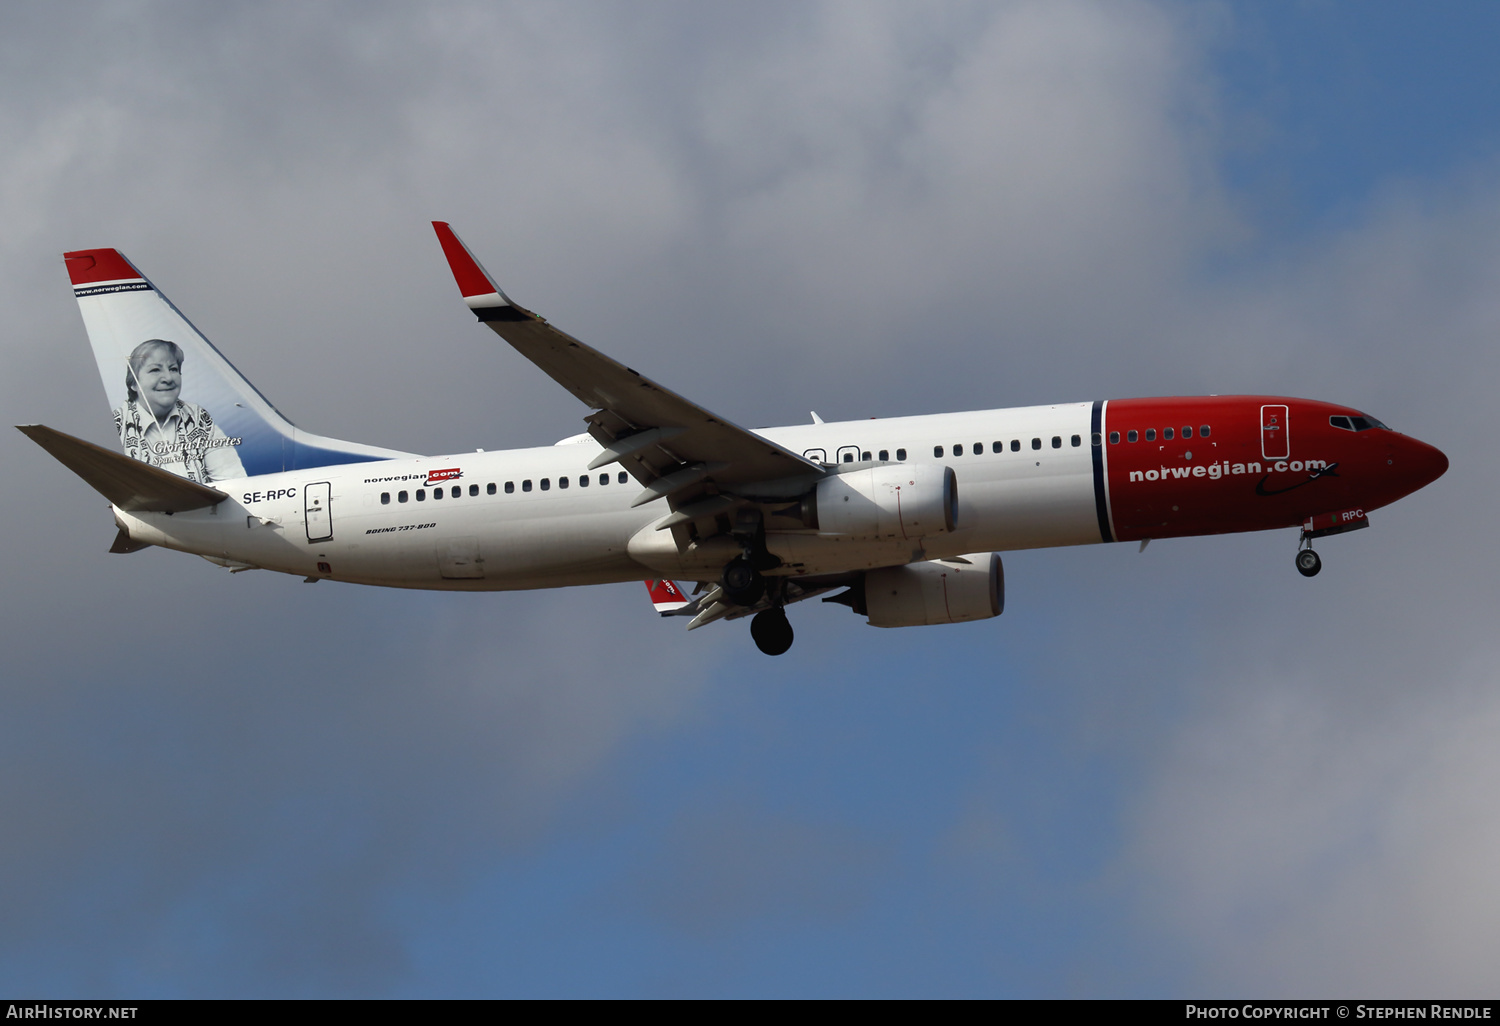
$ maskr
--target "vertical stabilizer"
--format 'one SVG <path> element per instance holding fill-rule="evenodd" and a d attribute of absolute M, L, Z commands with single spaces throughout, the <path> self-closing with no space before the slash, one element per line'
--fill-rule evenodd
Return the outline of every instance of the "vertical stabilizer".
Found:
<path fill-rule="evenodd" d="M 134 266 L 113 248 L 66 252 L 66 263 L 125 453 L 132 457 L 205 485 L 240 477 L 348 463 L 403 457 L 411 454 L 323 437 L 301 431 L 284 418 Z"/>

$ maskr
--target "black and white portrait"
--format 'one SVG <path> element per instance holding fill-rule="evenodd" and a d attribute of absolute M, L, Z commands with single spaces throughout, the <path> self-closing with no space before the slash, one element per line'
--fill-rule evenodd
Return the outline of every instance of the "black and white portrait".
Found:
<path fill-rule="evenodd" d="M 150 339 L 137 345 L 128 358 L 125 379 L 127 399 L 114 412 L 115 424 L 126 455 L 205 485 L 247 476 L 234 447 L 240 439 L 227 437 L 206 409 L 181 399 L 184 356 L 181 346 L 165 339 Z"/>

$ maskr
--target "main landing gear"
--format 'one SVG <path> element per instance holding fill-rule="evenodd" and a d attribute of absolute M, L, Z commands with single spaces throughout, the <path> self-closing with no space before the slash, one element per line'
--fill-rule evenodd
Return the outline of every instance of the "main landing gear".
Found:
<path fill-rule="evenodd" d="M 785 612 L 784 608 L 778 606 L 764 610 L 753 617 L 750 628 L 752 637 L 759 649 L 765 654 L 773 656 L 783 654 L 791 647 L 794 640 L 794 633 Z"/>
<path fill-rule="evenodd" d="M 751 635 L 760 651 L 768 655 L 779 655 L 788 651 L 794 641 L 794 633 L 782 605 L 777 601 L 781 596 L 780 590 L 769 588 L 769 583 L 751 559 L 741 556 L 726 565 L 721 580 L 725 599 L 736 606 L 752 607 L 765 597 L 768 590 L 772 590 L 772 601 L 777 603 L 755 615 L 751 622 Z"/>
<path fill-rule="evenodd" d="M 732 604 L 742 606 L 752 606 L 762 598 L 766 589 L 766 580 L 752 560 L 744 556 L 740 556 L 729 562 L 723 571 L 721 583 L 726 599 Z"/>
<path fill-rule="evenodd" d="M 794 633 L 784 610 L 785 582 L 779 578 L 769 582 L 762 572 L 780 565 L 780 561 L 766 550 L 763 516 L 753 509 L 738 513 L 732 534 L 744 547 L 743 554 L 730 561 L 724 568 L 720 583 L 725 601 L 735 606 L 754 607 L 769 595 L 770 607 L 756 613 L 751 622 L 751 635 L 759 650 L 768 655 L 780 655 L 788 651 L 794 641 Z"/>

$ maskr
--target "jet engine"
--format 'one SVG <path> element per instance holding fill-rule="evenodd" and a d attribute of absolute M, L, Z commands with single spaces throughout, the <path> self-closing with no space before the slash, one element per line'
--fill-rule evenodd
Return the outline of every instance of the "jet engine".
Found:
<path fill-rule="evenodd" d="M 881 627 L 917 626 L 987 619 L 1000 615 L 1004 607 L 1004 583 L 1002 562 L 998 553 L 971 553 L 955 559 L 928 561 L 867 571 L 864 577 L 864 609 L 870 625 Z"/>
<path fill-rule="evenodd" d="M 804 520 L 821 533 L 870 538 L 916 539 L 955 530 L 958 504 L 955 472 L 949 467 L 918 463 L 885 464 L 826 477 L 804 501 Z"/>

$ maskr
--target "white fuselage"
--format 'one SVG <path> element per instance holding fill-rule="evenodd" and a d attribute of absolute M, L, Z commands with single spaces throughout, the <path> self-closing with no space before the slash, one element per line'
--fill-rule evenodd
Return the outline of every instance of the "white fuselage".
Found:
<path fill-rule="evenodd" d="M 614 465 L 587 470 L 601 448 L 586 438 L 547 447 L 353 463 L 217 483 L 230 497 L 213 508 L 175 514 L 115 512 L 134 540 L 204 555 L 218 563 L 375 585 L 454 590 L 508 590 L 605 583 L 665 576 L 711 579 L 734 553 L 727 537 L 698 552 L 678 552 L 672 532 L 653 529 L 670 511 L 662 499 L 631 508 L 643 488 Z M 961 554 L 1100 542 L 1090 443 L 1090 403 L 769 428 L 757 433 L 791 450 L 848 472 L 883 462 L 939 463 L 955 470 L 960 504 L 955 530 L 915 539 L 859 539 L 808 529 L 770 530 L 766 547 L 785 564 L 771 574 L 835 573 Z"/>

